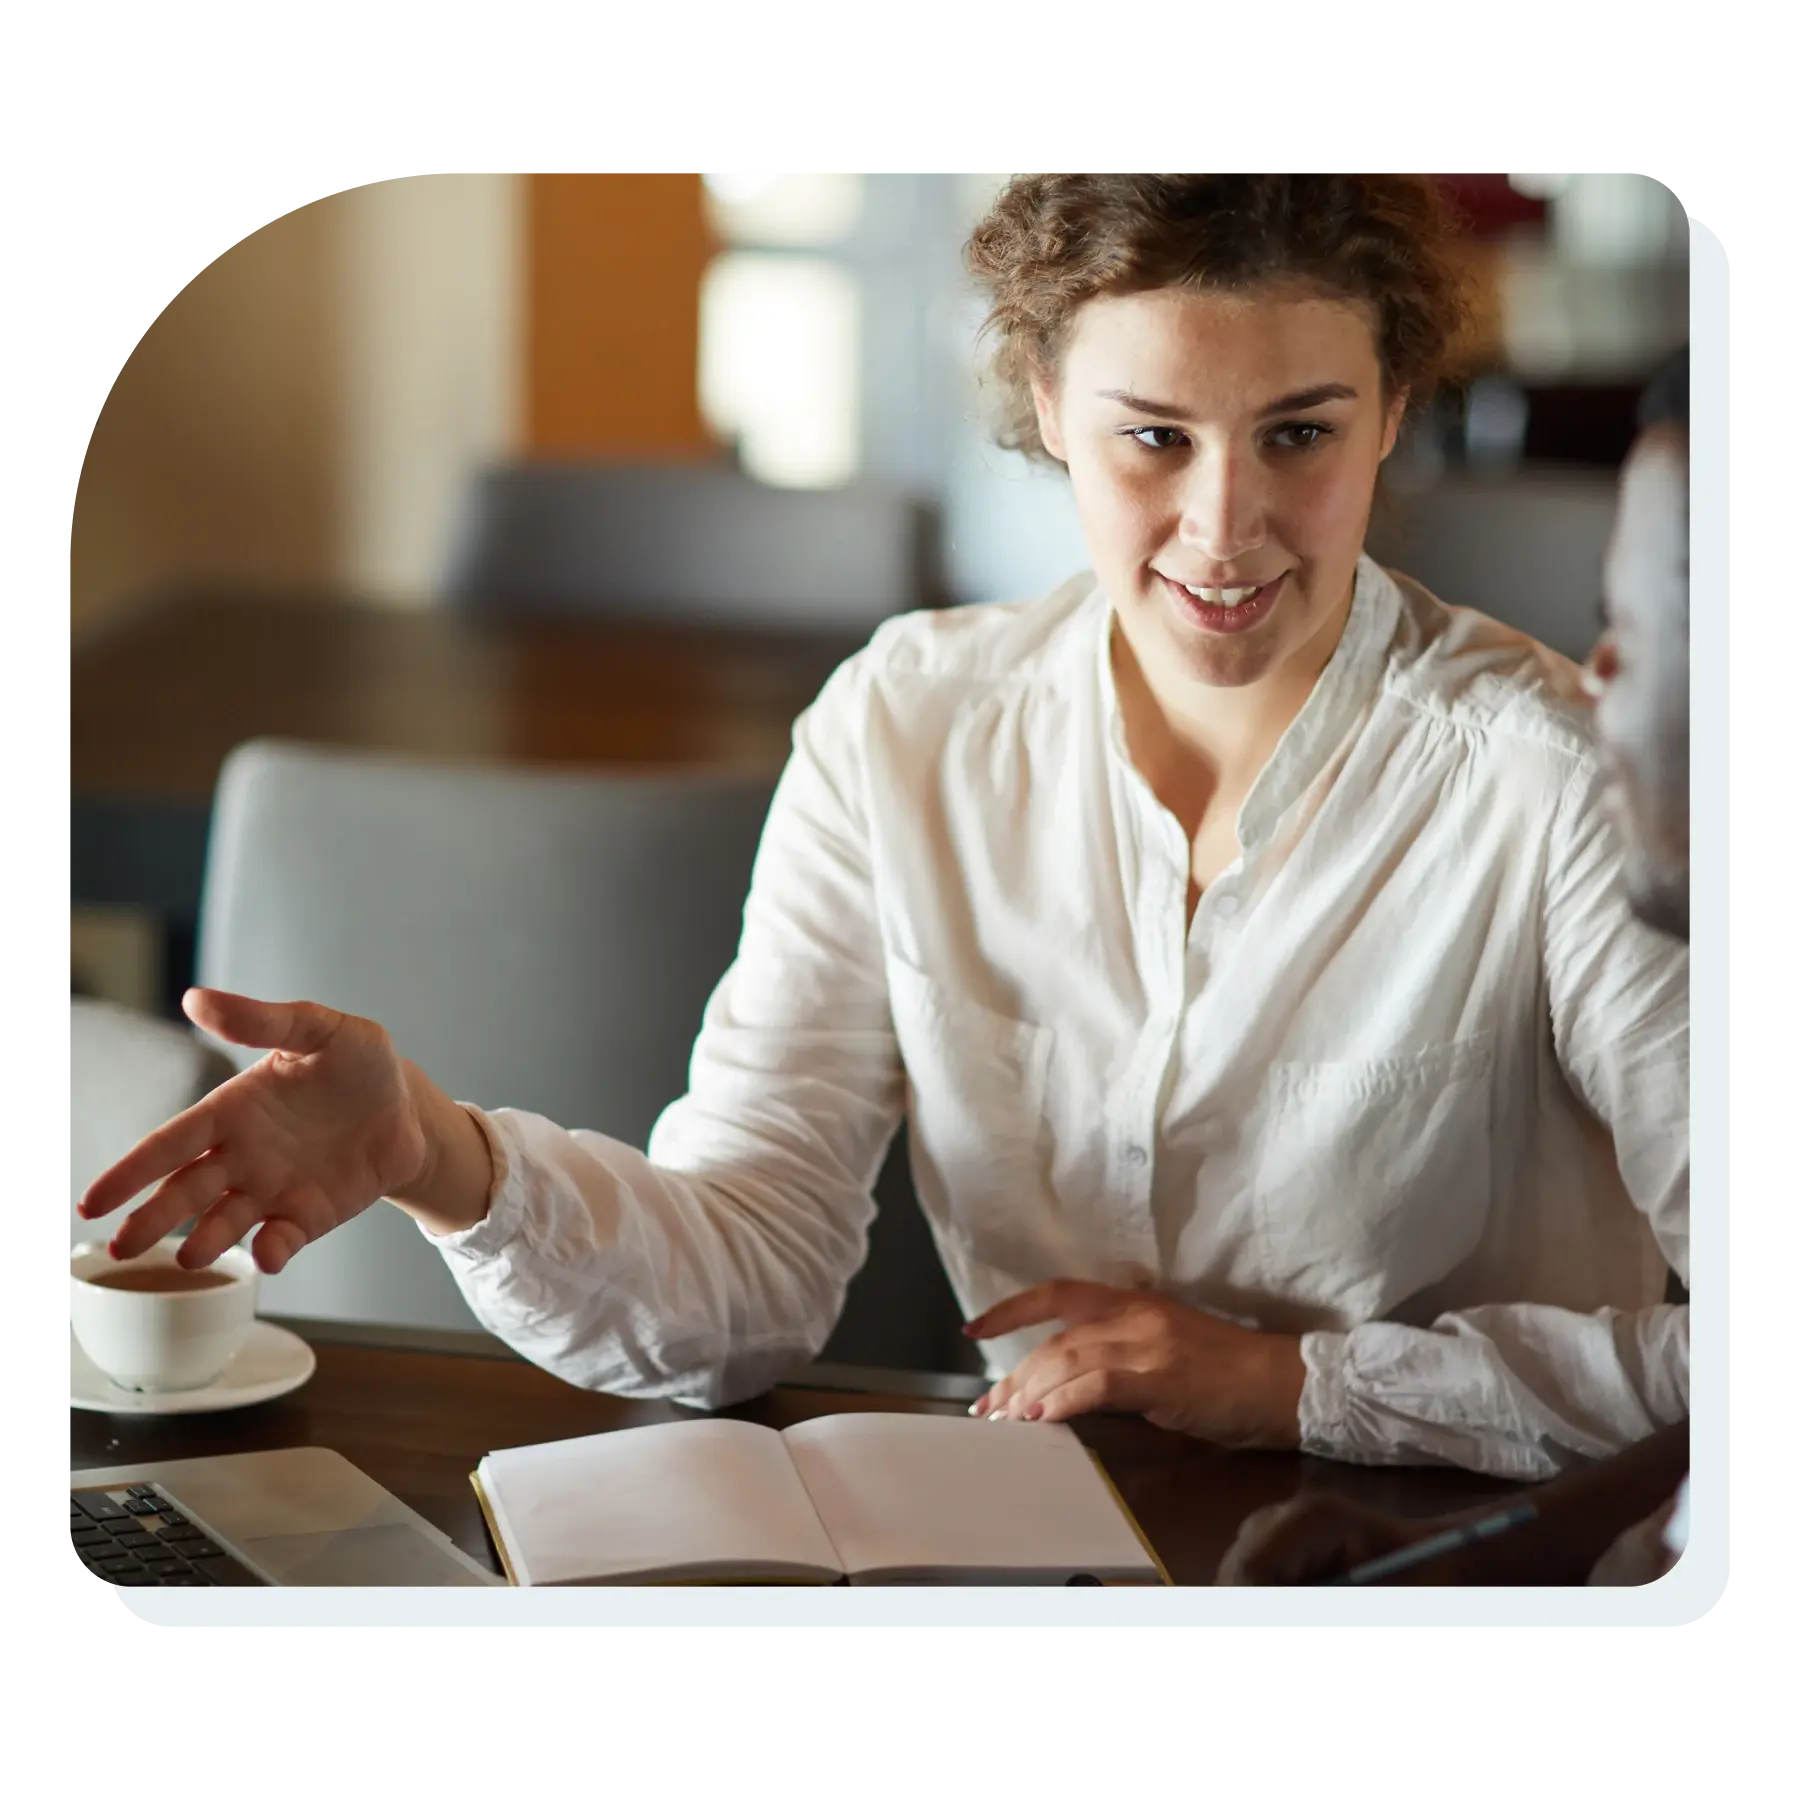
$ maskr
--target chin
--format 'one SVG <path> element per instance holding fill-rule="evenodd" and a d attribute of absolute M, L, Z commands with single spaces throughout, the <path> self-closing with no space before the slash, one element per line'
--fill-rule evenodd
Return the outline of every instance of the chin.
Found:
<path fill-rule="evenodd" d="M 1283 647 L 1280 633 L 1258 630 L 1235 637 L 1217 636 L 1163 615 L 1153 614 L 1149 643 L 1145 646 L 1164 669 L 1179 672 L 1187 679 L 1204 686 L 1226 689 L 1245 687 L 1262 680 L 1278 660 Z"/>
<path fill-rule="evenodd" d="M 1206 686 L 1227 689 L 1251 686 L 1266 676 L 1274 660 L 1271 654 L 1256 654 L 1250 645 L 1233 646 L 1225 655 L 1210 644 L 1188 649 L 1180 658 L 1181 666 L 1191 679 Z"/>

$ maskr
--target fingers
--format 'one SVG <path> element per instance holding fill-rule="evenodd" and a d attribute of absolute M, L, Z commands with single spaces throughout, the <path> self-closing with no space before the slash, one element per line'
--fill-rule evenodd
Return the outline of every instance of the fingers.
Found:
<path fill-rule="evenodd" d="M 225 1195 L 199 1219 L 177 1253 L 177 1261 L 187 1269 L 204 1268 L 237 1243 L 271 1211 L 266 1202 L 253 1195 L 241 1192 L 230 1192 Z"/>
<path fill-rule="evenodd" d="M 1092 1368 L 1055 1387 L 1028 1408 L 1026 1416 L 1036 1421 L 1054 1423 L 1121 1404 L 1123 1395 L 1120 1371 L 1108 1368 Z"/>
<path fill-rule="evenodd" d="M 966 1336 L 978 1339 L 1004 1335 L 1034 1325 L 1059 1320 L 1073 1325 L 1103 1316 L 1132 1295 L 1132 1291 L 1099 1283 L 1064 1279 L 1042 1283 L 1009 1297 L 968 1322 L 963 1329 Z"/>
<path fill-rule="evenodd" d="M 96 1178 L 83 1195 L 77 1210 L 84 1219 L 105 1216 L 160 1178 L 171 1175 L 212 1149 L 217 1139 L 214 1113 L 210 1096 L 144 1138 L 120 1160 Z"/>
<path fill-rule="evenodd" d="M 1294 1585 L 1320 1582 L 1401 1546 L 1421 1529 L 1405 1521 L 1391 1519 L 1330 1495 L 1312 1494 L 1260 1509 L 1245 1520 L 1215 1575 L 1215 1585 Z"/>
<path fill-rule="evenodd" d="M 182 998 L 183 1010 L 196 1025 L 221 1039 L 249 1047 L 279 1050 L 296 1055 L 309 1055 L 323 1049 L 341 1025 L 346 1015 L 310 1002 L 274 1003 L 212 989 L 190 988 Z"/>
<path fill-rule="evenodd" d="M 261 1223 L 256 1242 L 258 1267 L 273 1275 L 300 1249 L 332 1228 L 334 1221 L 322 1192 L 313 1187 L 296 1187 L 268 1199 L 237 1192 L 229 1193 L 200 1218 L 176 1257 L 185 1268 L 205 1268 Z M 264 1262 L 260 1251 L 267 1236 L 266 1255 L 277 1259 L 272 1266 Z"/>
<path fill-rule="evenodd" d="M 268 1276 L 278 1274 L 294 1254 L 309 1241 L 307 1235 L 294 1221 L 284 1218 L 272 1218 L 265 1221 L 257 1232 L 252 1244 L 252 1255 L 259 1269 Z"/>
<path fill-rule="evenodd" d="M 1051 1416 L 1061 1418 L 1102 1405 L 1122 1404 L 1136 1372 L 1128 1364 L 1132 1346 L 1118 1338 L 1106 1320 L 1060 1332 L 1028 1354 L 1014 1370 L 999 1380 L 971 1411 L 975 1416 L 996 1419 L 1034 1420 Z M 1051 1396 L 1071 1383 L 1094 1376 L 1102 1398 L 1089 1398 L 1085 1404 L 1077 1403 L 1079 1397 L 1065 1397 L 1066 1410 L 1051 1413 L 1046 1409 Z M 1088 1382 L 1081 1395 L 1095 1394 L 1095 1382 Z"/>
<path fill-rule="evenodd" d="M 121 1260 L 141 1255 L 183 1222 L 207 1210 L 229 1189 L 230 1183 L 223 1157 L 214 1149 L 169 1176 L 144 1203 L 123 1220 L 110 1243 L 111 1253 Z"/>
<path fill-rule="evenodd" d="M 1214 1585 L 1267 1585 L 1268 1549 L 1272 1538 L 1278 1538 L 1283 1521 L 1298 1507 L 1311 1503 L 1303 1497 L 1266 1505 L 1246 1516 L 1215 1573 Z"/>

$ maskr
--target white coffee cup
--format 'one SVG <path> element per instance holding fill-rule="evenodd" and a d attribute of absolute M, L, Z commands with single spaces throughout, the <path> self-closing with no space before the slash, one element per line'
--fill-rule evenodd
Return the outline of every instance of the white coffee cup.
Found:
<path fill-rule="evenodd" d="M 77 1342 L 96 1367 L 119 1387 L 152 1393 L 203 1388 L 217 1379 L 246 1338 L 254 1320 L 258 1296 L 258 1272 L 250 1253 L 240 1246 L 226 1251 L 207 1271 L 226 1278 L 218 1284 L 166 1291 L 148 1288 L 102 1285 L 104 1279 L 153 1280 L 160 1269 L 182 1274 L 175 1259 L 179 1243 L 166 1240 L 139 1257 L 121 1261 L 111 1257 L 103 1241 L 79 1245 L 71 1251 L 70 1319 Z"/>

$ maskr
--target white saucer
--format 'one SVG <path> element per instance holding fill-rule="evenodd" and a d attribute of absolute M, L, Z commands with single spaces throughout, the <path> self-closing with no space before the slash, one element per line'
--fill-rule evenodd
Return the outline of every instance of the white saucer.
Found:
<path fill-rule="evenodd" d="M 71 1333 L 71 1407 L 76 1409 L 121 1414 L 176 1414 L 214 1411 L 246 1406 L 282 1396 L 302 1386 L 316 1370 L 316 1357 L 311 1347 L 296 1334 L 262 1320 L 256 1320 L 245 1341 L 220 1376 L 204 1388 L 172 1392 L 142 1392 L 119 1387 L 97 1369 Z"/>

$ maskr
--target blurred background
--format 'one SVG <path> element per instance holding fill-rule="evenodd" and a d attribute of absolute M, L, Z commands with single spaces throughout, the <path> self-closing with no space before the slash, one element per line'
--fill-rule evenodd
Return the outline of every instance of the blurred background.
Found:
<path fill-rule="evenodd" d="M 544 705 L 467 663 L 520 655 L 517 642 L 396 628 L 323 642 L 294 613 L 356 606 L 480 620 L 654 620 L 817 640 L 815 651 L 756 650 L 790 672 L 775 711 L 888 610 L 1038 594 L 1086 563 L 1065 481 L 987 443 L 974 379 L 978 307 L 959 252 L 1003 175 L 475 175 L 400 179 L 334 195 L 277 220 L 218 257 L 149 326 L 98 420 L 79 490 L 72 537 L 77 865 L 92 864 L 96 831 L 156 870 L 90 867 L 76 885 L 77 984 L 160 1010 L 185 970 L 205 807 L 229 732 L 584 761 L 591 746 L 537 740 L 514 714 Z M 1576 657 L 1588 649 L 1611 477 L 1629 440 L 1636 387 L 1686 328 L 1686 221 L 1677 200 L 1651 179 L 1620 175 L 1449 175 L 1488 301 L 1480 376 L 1416 421 L 1389 468 L 1373 548 L 1448 599 L 1480 606 Z M 785 737 L 741 712 L 678 751 L 614 747 L 629 760 L 777 762 Z M 195 720 L 204 678 L 233 685 L 229 717 Z M 452 662 L 433 689 L 417 665 Z"/>

